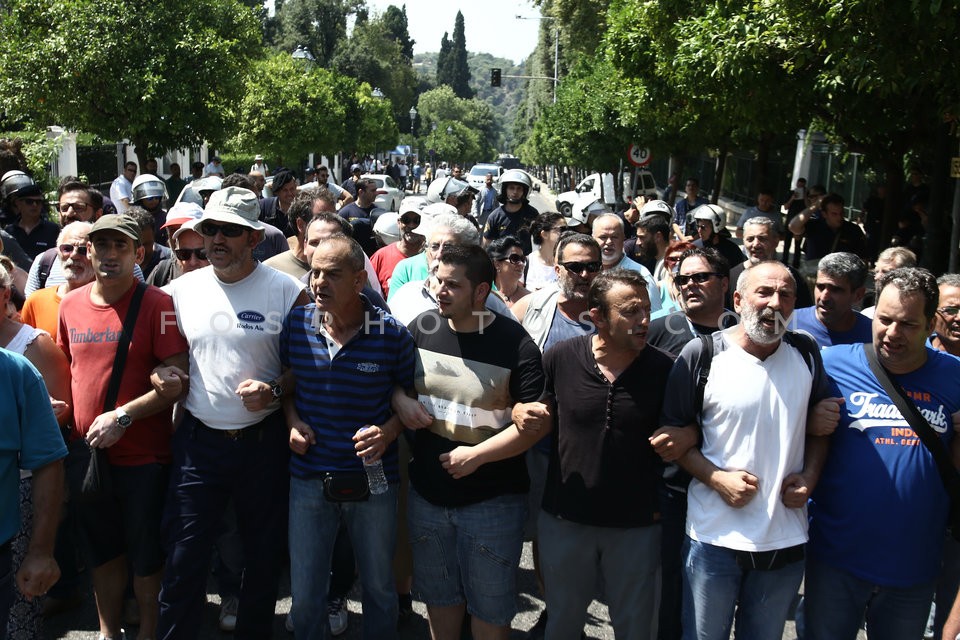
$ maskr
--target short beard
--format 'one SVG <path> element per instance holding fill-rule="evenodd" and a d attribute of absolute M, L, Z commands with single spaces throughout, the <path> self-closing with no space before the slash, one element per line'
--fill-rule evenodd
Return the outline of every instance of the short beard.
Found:
<path fill-rule="evenodd" d="M 777 313 L 767 310 L 761 312 L 754 308 L 749 306 L 745 306 L 741 311 L 741 323 L 748 338 L 753 342 L 760 345 L 770 345 L 774 344 L 781 339 L 786 330 L 786 324 L 777 321 Z M 763 319 L 773 319 L 775 322 L 775 328 L 771 334 L 761 322 Z"/>

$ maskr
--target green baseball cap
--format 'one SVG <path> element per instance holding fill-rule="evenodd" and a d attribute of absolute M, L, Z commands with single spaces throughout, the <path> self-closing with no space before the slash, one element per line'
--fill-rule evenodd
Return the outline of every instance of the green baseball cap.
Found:
<path fill-rule="evenodd" d="M 109 214 L 102 216 L 93 226 L 88 233 L 88 238 L 92 238 L 96 234 L 102 231 L 111 230 L 117 231 L 129 237 L 138 243 L 141 241 L 141 230 L 139 225 L 136 220 L 129 216 L 121 214 Z"/>

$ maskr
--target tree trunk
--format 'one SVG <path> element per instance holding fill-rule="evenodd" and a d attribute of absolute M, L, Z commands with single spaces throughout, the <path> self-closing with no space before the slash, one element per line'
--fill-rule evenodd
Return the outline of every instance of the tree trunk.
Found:
<path fill-rule="evenodd" d="M 929 202 L 927 206 L 928 218 L 925 229 L 925 236 L 921 266 L 929 269 L 935 273 L 945 272 L 947 268 L 952 221 L 950 206 L 951 202 L 950 190 L 952 183 L 949 173 L 951 150 L 956 139 L 951 134 L 952 123 L 948 122 L 939 126 L 936 131 L 936 139 L 934 143 L 934 161 Z"/>
<path fill-rule="evenodd" d="M 761 133 L 758 143 L 757 154 L 756 160 L 754 165 L 756 169 L 753 173 L 751 181 L 751 195 L 759 194 L 760 190 L 764 188 L 768 188 L 768 169 L 771 145 L 773 138 L 773 133 Z"/>
<path fill-rule="evenodd" d="M 889 154 L 885 155 L 883 162 L 887 191 L 879 241 L 876 248 L 881 251 L 889 246 L 896 221 L 902 207 L 903 175 L 903 153 L 898 150 L 890 150 Z"/>
<path fill-rule="evenodd" d="M 724 143 L 719 149 L 715 167 L 714 181 L 710 199 L 710 203 L 717 204 L 722 186 L 722 181 L 725 169 L 726 161 L 728 153 L 728 143 Z"/>

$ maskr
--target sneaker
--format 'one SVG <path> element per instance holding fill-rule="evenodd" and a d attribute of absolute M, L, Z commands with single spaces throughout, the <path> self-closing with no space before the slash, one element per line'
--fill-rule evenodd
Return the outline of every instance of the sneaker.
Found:
<path fill-rule="evenodd" d="M 285 628 L 287 632 L 294 633 L 294 624 L 292 616 L 292 612 L 288 612 L 285 619 Z"/>
<path fill-rule="evenodd" d="M 227 632 L 234 632 L 237 622 L 237 615 L 239 602 L 237 597 L 230 596 L 223 599 L 221 605 L 219 616 L 219 630 Z"/>
<path fill-rule="evenodd" d="M 125 631 L 124 629 L 121 629 L 119 639 L 117 640 L 126 640 Z M 112 639 L 105 637 L 101 632 L 98 636 L 98 640 L 112 640 Z"/>
<path fill-rule="evenodd" d="M 328 601 L 328 615 L 331 635 L 336 636 L 343 634 L 346 630 L 348 625 L 348 615 L 345 598 L 333 598 Z"/>
<path fill-rule="evenodd" d="M 526 640 L 542 640 L 545 636 L 545 632 L 548 616 L 545 608 L 540 614 L 536 623 L 529 631 L 526 636 Z"/>

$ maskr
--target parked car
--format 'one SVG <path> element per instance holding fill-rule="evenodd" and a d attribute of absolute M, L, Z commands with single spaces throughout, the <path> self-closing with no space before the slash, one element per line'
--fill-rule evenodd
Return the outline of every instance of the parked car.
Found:
<path fill-rule="evenodd" d="M 387 211 L 398 211 L 400 203 L 403 199 L 405 195 L 393 178 L 385 174 L 363 174 L 360 179 L 373 179 L 377 184 L 377 196 L 375 200 L 376 206 Z"/>
<path fill-rule="evenodd" d="M 574 190 L 561 193 L 557 196 L 556 204 L 557 210 L 565 216 L 569 217 L 574 202 L 583 194 L 591 194 L 598 199 L 611 210 L 615 209 L 618 204 L 614 188 L 614 175 L 610 173 L 595 173 L 589 175 L 576 185 Z M 651 172 L 642 169 L 637 175 L 636 191 L 632 197 L 647 196 L 659 197 L 655 182 Z M 623 194 L 626 199 L 629 195 L 630 184 L 624 184 Z"/>
<path fill-rule="evenodd" d="M 491 172 L 494 177 L 494 184 L 497 185 L 500 177 L 504 170 L 499 164 L 485 163 L 481 163 L 473 166 L 470 170 L 467 176 L 467 182 L 472 186 L 479 190 L 484 186 L 486 175 Z"/>

